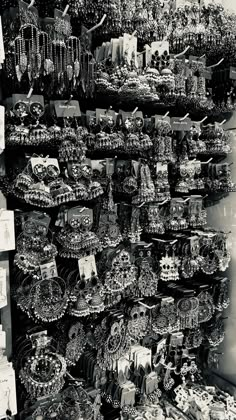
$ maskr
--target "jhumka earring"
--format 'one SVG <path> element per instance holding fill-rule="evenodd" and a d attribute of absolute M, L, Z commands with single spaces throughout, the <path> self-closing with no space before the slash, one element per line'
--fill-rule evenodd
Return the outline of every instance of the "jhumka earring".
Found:
<path fill-rule="evenodd" d="M 199 305 L 199 301 L 197 298 L 193 297 L 188 297 L 190 298 L 183 298 L 178 301 L 177 306 L 178 315 L 180 322 L 180 328 L 183 329 L 187 328 L 191 329 L 195 328 L 198 324 Z"/>
<path fill-rule="evenodd" d="M 112 265 L 111 270 L 107 271 L 105 277 L 105 288 L 111 294 L 125 290 L 129 286 L 135 282 L 137 277 L 137 267 L 131 263 L 131 258 L 129 252 L 123 249 L 112 261 Z"/>
<path fill-rule="evenodd" d="M 160 217 L 159 207 L 158 204 L 149 204 L 148 211 L 148 223 L 145 229 L 146 232 L 152 234 L 163 234 L 165 233 L 165 229 L 164 224 Z"/>
<path fill-rule="evenodd" d="M 180 261 L 174 254 L 170 257 L 166 250 L 166 254 L 164 258 L 163 256 L 160 261 L 160 269 L 161 267 L 160 275 L 160 279 L 163 281 L 175 281 L 179 280 L 179 272 L 178 270 L 180 265 Z"/>

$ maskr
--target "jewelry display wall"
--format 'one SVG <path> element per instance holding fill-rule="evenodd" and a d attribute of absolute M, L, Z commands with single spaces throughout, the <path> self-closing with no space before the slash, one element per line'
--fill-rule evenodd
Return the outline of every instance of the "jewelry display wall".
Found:
<path fill-rule="evenodd" d="M 233 44 L 235 19 L 218 6 L 190 5 L 175 8 L 169 3 L 135 1 L 130 3 L 108 1 L 103 4 L 92 2 L 53 2 L 48 6 L 41 0 L 28 4 L 20 0 L 3 6 L 5 57 L 2 73 L 5 112 L 6 174 L 0 178 L 0 187 L 8 201 L 8 209 L 15 211 L 15 248 L 10 257 L 13 334 L 13 362 L 17 378 L 18 419 L 92 419 L 96 420 L 185 419 L 213 419 L 220 415 L 233 416 L 236 409 L 233 397 L 208 383 L 207 376 L 219 362 L 218 346 L 224 341 L 224 311 L 230 305 L 230 280 L 227 275 L 231 257 L 230 232 L 212 227 L 208 209 L 236 188 L 231 175 L 232 139 L 223 126 L 235 108 L 234 57 L 231 61 L 225 52 L 219 61 L 215 46 Z M 221 27 L 221 33 L 211 36 L 211 30 Z M 6 415 L 10 418 L 14 413 L 9 409 Z"/>

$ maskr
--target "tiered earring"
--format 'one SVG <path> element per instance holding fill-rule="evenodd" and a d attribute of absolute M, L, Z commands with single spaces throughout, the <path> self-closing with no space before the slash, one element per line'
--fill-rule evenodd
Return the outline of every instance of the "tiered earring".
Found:
<path fill-rule="evenodd" d="M 180 322 L 180 329 L 193 329 L 197 327 L 198 325 L 199 302 L 198 298 L 193 297 L 189 297 L 191 298 L 183 298 L 178 301 L 177 306 L 178 315 Z"/>
<path fill-rule="evenodd" d="M 137 277 L 137 267 L 131 263 L 131 258 L 129 252 L 123 249 L 112 261 L 112 265 L 111 270 L 107 271 L 105 277 L 105 287 L 109 293 L 113 294 L 125 290 L 129 286 L 135 282 Z"/>
<path fill-rule="evenodd" d="M 140 183 L 138 193 L 138 195 L 133 197 L 132 202 L 134 204 L 138 204 L 155 201 L 155 189 L 154 184 L 151 177 L 151 173 L 149 168 L 147 164 L 141 163 L 140 166 Z"/>
<path fill-rule="evenodd" d="M 157 168 L 156 176 L 154 180 L 155 190 L 155 201 L 158 202 L 162 202 L 166 200 L 170 200 L 171 197 L 170 192 L 170 187 L 168 177 L 168 169 L 167 164 L 160 164 L 158 161 L 156 170 Z"/>
<path fill-rule="evenodd" d="M 182 251 L 183 257 L 181 265 L 182 276 L 185 278 L 189 278 L 193 277 L 195 273 L 199 270 L 200 266 L 202 260 L 199 254 L 200 252 L 199 238 L 196 236 L 192 236 L 194 237 L 190 237 L 190 243 L 184 245 Z"/>
<path fill-rule="evenodd" d="M 139 133 L 139 148 L 140 152 L 145 152 L 151 149 L 152 147 L 152 142 L 148 134 L 143 133 L 142 130 L 144 125 L 144 121 L 142 117 L 138 117 L 138 115 L 135 119 L 135 126 Z"/>
<path fill-rule="evenodd" d="M 170 391 L 173 387 L 175 383 L 174 379 L 171 377 L 172 363 L 169 363 L 166 367 L 166 372 L 163 380 L 163 384 L 165 391 Z"/>
<path fill-rule="evenodd" d="M 217 283 L 214 288 L 214 303 L 216 310 L 220 311 L 224 311 L 222 310 L 227 309 L 230 303 L 229 292 L 230 294 L 229 287 L 229 281 L 227 278 L 223 278 L 218 282 Z"/>
<path fill-rule="evenodd" d="M 66 353 L 65 357 L 67 362 L 67 364 L 71 364 L 73 365 L 77 363 L 80 357 L 84 351 L 86 344 L 86 338 L 83 326 L 82 324 L 78 322 L 70 328 L 68 335 L 70 340 L 67 344 L 66 349 Z"/>
<path fill-rule="evenodd" d="M 179 171 L 181 178 L 177 183 L 175 188 L 176 192 L 188 194 L 190 190 L 195 189 L 195 182 L 194 178 L 195 172 L 195 163 L 192 161 L 190 161 L 186 158 L 181 162 L 179 167 Z"/>
<path fill-rule="evenodd" d="M 93 222 L 93 215 L 92 210 L 84 208 L 76 208 L 74 211 L 78 214 L 75 216 L 73 216 L 73 208 L 69 211 L 72 212 L 72 216 L 70 219 L 69 223 L 66 224 L 57 235 L 57 240 L 61 247 L 59 253 L 61 257 L 66 258 L 74 258 L 78 259 L 83 257 L 89 254 L 94 255 L 101 250 L 101 246 L 100 242 L 95 233 L 91 231 L 92 226 Z"/>
<path fill-rule="evenodd" d="M 199 305 L 199 311 L 198 318 L 199 316 L 198 322 L 200 323 L 204 323 L 210 320 L 212 317 L 215 311 L 214 302 L 213 304 L 213 299 L 209 292 L 205 291 L 203 291 L 198 295 Z"/>
<path fill-rule="evenodd" d="M 188 228 L 188 224 L 186 218 L 184 217 L 185 203 L 183 199 L 179 198 L 176 198 L 171 200 L 170 206 L 169 227 L 172 230 L 181 230 L 186 229 Z"/>
<path fill-rule="evenodd" d="M 100 131 L 96 134 L 96 138 L 94 146 L 94 150 L 104 151 L 108 151 L 115 150 L 116 146 L 115 142 L 111 142 L 111 137 L 107 130 L 108 127 L 111 128 L 114 126 L 115 122 L 113 118 L 107 114 L 105 110 L 106 115 L 100 117 L 99 122 L 100 127 Z"/>
<path fill-rule="evenodd" d="M 153 143 L 154 141 L 154 153 L 155 159 L 159 162 L 166 163 L 175 161 L 174 160 L 173 148 L 172 141 L 172 137 L 170 136 L 171 130 L 171 126 L 169 122 L 163 118 L 163 120 L 158 120 L 156 126 L 157 134 L 154 138 Z"/>
<path fill-rule="evenodd" d="M 128 236 L 131 243 L 136 243 L 140 241 L 141 234 L 142 232 L 142 228 L 140 224 L 140 208 L 136 207 L 133 206 L 132 209 L 130 227 L 128 232 Z"/>
<path fill-rule="evenodd" d="M 103 296 L 102 286 L 101 285 L 98 278 L 94 272 L 92 272 L 90 281 L 91 299 L 89 299 L 89 307 L 90 313 L 98 313 L 104 311 L 105 308 L 104 303 L 102 298 Z"/>
<path fill-rule="evenodd" d="M 15 116 L 20 119 L 21 124 L 19 125 L 12 125 L 8 128 L 6 138 L 6 143 L 10 145 L 8 146 L 17 145 L 24 145 L 29 144 L 29 128 L 24 125 L 24 119 L 28 114 L 28 110 L 27 105 L 23 102 L 20 101 L 15 104 L 13 111 Z"/>
<path fill-rule="evenodd" d="M 175 281 L 179 280 L 179 272 L 178 270 L 180 265 L 180 261 L 174 254 L 170 257 L 167 252 L 166 253 L 165 257 L 162 257 L 160 261 L 160 269 L 161 267 L 160 275 L 160 279 L 163 281 Z"/>
<path fill-rule="evenodd" d="M 138 280 L 138 290 L 142 297 L 143 296 L 155 296 L 157 293 L 158 281 L 158 277 L 153 270 L 148 260 L 144 258 L 141 263 L 141 264 L 139 268 L 140 270 Z"/>
<path fill-rule="evenodd" d="M 205 188 L 205 184 L 202 178 L 198 177 L 201 175 L 202 170 L 201 166 L 201 162 L 198 160 L 197 160 L 194 162 L 195 172 L 196 177 L 194 181 L 195 185 L 195 188 L 198 190 L 203 190 Z"/>
<path fill-rule="evenodd" d="M 114 204 L 112 188 L 112 181 L 110 178 L 108 185 L 108 196 L 103 202 L 101 211 L 99 219 L 99 225 L 98 229 L 97 234 L 104 248 L 109 247 L 117 247 L 122 240 L 122 237 L 119 226 L 117 222 L 117 206 Z"/>
<path fill-rule="evenodd" d="M 146 310 L 140 306 L 136 306 L 134 307 L 133 307 L 130 313 L 130 317 L 127 325 L 127 329 L 129 333 L 132 338 L 138 340 L 146 335 L 147 331 L 147 328 L 149 320 L 147 314 L 147 310 Z"/>
<path fill-rule="evenodd" d="M 152 327 L 153 331 L 157 334 L 161 334 L 170 333 L 173 331 L 177 330 L 179 326 L 178 323 L 178 319 L 176 311 L 176 306 L 174 302 L 174 299 L 170 297 L 171 298 L 162 299 L 161 306 L 160 308 L 156 307 L 156 308 L 152 310 Z"/>
<path fill-rule="evenodd" d="M 85 280 L 85 276 L 83 275 L 74 288 L 70 298 L 71 301 L 74 302 L 70 312 L 72 316 L 80 317 L 84 317 L 89 315 L 90 314 L 89 305 L 86 299 L 87 291 L 87 285 Z"/>
<path fill-rule="evenodd" d="M 30 106 L 29 110 L 32 117 L 36 120 L 36 124 L 35 125 L 31 125 L 30 130 L 29 136 L 30 144 L 33 145 L 37 145 L 50 144 L 51 138 L 50 132 L 48 130 L 46 126 L 39 123 L 40 116 L 41 117 L 42 117 L 44 113 L 44 109 L 41 103 L 37 102 L 38 103 L 33 102 Z"/>
<path fill-rule="evenodd" d="M 159 211 L 159 206 L 155 204 L 149 204 L 148 211 L 148 224 L 145 228 L 145 230 L 147 233 L 154 234 L 164 234 L 165 232 L 165 230 L 164 223 L 161 221 Z"/>
<path fill-rule="evenodd" d="M 202 197 L 200 196 L 194 196 L 190 198 L 188 210 L 189 214 L 189 225 L 192 227 L 203 227 L 207 222 L 207 213 L 202 207 Z"/>
<path fill-rule="evenodd" d="M 128 153 L 137 153 L 137 149 L 138 151 L 140 146 L 139 143 L 139 136 L 134 132 L 135 126 L 134 118 L 132 117 L 128 118 L 126 118 L 125 122 L 124 120 L 124 125 L 128 133 L 126 136 L 125 141 L 125 151 Z"/>

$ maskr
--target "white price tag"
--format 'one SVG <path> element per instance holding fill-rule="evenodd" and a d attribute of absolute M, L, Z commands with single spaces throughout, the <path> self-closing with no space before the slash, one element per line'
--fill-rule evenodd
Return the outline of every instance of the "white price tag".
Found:
<path fill-rule="evenodd" d="M 0 64 L 2 64 L 3 63 L 5 59 L 5 55 L 4 46 L 3 37 L 2 24 L 1 15 L 0 17 Z"/>
<path fill-rule="evenodd" d="M 3 369 L 0 369 L 0 402 L 1 400 L 0 409 L 0 419 L 5 419 L 6 417 L 6 410 L 10 410 L 13 416 L 17 414 L 16 390 L 15 374 L 14 370 L 10 365 Z"/>
<path fill-rule="evenodd" d="M 1 331 L 0 334 L 0 349 L 6 349 L 6 335 L 5 331 Z"/>
<path fill-rule="evenodd" d="M 97 273 L 97 271 L 95 257 L 94 255 L 90 255 L 90 256 L 85 257 L 78 260 L 79 271 L 80 273 L 80 277 L 82 277 L 86 280 L 90 279 L 93 273 L 94 273 L 96 277 Z"/>
<path fill-rule="evenodd" d="M 15 212 L 2 209 L 0 209 L 0 252 L 14 250 L 15 248 L 15 238 L 14 219 L 14 213 Z"/>
<path fill-rule="evenodd" d="M 40 264 L 40 268 L 42 279 L 45 280 L 50 279 L 54 277 L 58 277 L 57 267 L 55 259 L 54 259 L 49 262 L 41 265 Z"/>
<path fill-rule="evenodd" d="M 47 168 L 50 166 L 55 166 L 59 172 L 60 170 L 58 160 L 54 158 L 44 158 L 39 157 L 35 158 L 31 158 L 32 169 L 33 171 L 36 165 L 42 165 Z"/>
<path fill-rule="evenodd" d="M 169 55 L 169 42 L 167 41 L 156 41 L 151 43 L 151 54 L 155 54 L 158 51 L 159 56 L 163 55 L 163 54 L 166 50 Z"/>
<path fill-rule="evenodd" d="M 2 106 L 0 106 L 0 155 L 5 149 L 5 108 Z"/>
<path fill-rule="evenodd" d="M 7 304 L 7 294 L 6 277 L 6 269 L 0 268 L 0 309 L 6 306 Z"/>

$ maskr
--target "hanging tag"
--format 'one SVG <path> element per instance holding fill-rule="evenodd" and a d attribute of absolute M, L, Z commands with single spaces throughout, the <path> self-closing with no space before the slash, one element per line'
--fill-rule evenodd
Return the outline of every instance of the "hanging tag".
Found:
<path fill-rule="evenodd" d="M 107 177 L 111 177 L 114 174 L 115 162 L 113 158 L 107 158 L 106 161 L 106 175 Z"/>
<path fill-rule="evenodd" d="M 23 102 L 28 105 L 30 105 L 37 102 L 41 104 L 43 108 L 45 107 L 44 102 L 44 97 L 41 95 L 31 95 L 31 97 L 30 98 L 26 97 L 29 95 L 25 94 L 13 94 L 12 97 L 12 102 L 13 108 L 17 102 Z"/>
<path fill-rule="evenodd" d="M 125 371 L 130 368 L 129 355 L 130 354 L 126 354 L 126 356 L 124 356 L 118 359 L 117 364 L 117 368 L 118 372 L 122 371 L 123 373 L 127 372 Z"/>
<path fill-rule="evenodd" d="M 56 277 L 58 277 L 57 267 L 55 259 L 52 259 L 50 262 L 40 265 L 40 270 L 42 279 L 45 280 L 50 279 Z"/>
<path fill-rule="evenodd" d="M 91 165 L 93 172 L 93 178 L 106 178 L 106 159 L 102 159 L 100 160 L 91 160 Z"/>
<path fill-rule="evenodd" d="M 27 221 L 31 221 L 35 222 L 40 233 L 44 234 L 45 236 L 48 232 L 49 226 L 51 221 L 51 217 L 48 214 L 36 211 L 33 211 L 28 214 L 28 217 L 26 222 L 27 224 Z"/>
<path fill-rule="evenodd" d="M 39 171 L 41 167 L 42 172 L 43 171 L 45 167 L 49 169 L 49 167 L 55 167 L 58 174 L 59 176 L 60 171 L 59 164 L 57 159 L 45 157 L 46 158 L 39 157 L 35 158 L 33 156 L 30 160 L 33 172 L 36 165 L 39 165 L 37 169 L 37 171 Z M 49 176 L 50 174 L 50 170 L 48 174 Z M 54 172 L 56 171 L 54 170 L 53 170 Z"/>
<path fill-rule="evenodd" d="M 3 37 L 2 24 L 2 20 L 0 15 L 0 65 L 3 64 L 3 63 L 5 59 L 5 53 L 4 46 Z"/>
<path fill-rule="evenodd" d="M 87 110 L 86 113 L 86 123 L 88 127 L 92 128 L 96 126 L 96 113 L 95 111 L 91 111 Z"/>
<path fill-rule="evenodd" d="M 171 126 L 173 131 L 190 131 L 192 125 L 191 123 L 191 119 L 189 118 L 182 119 L 180 118 L 174 117 L 172 118 L 171 119 Z"/>
<path fill-rule="evenodd" d="M 185 6 L 185 0 L 175 0 L 175 10 L 179 8 L 181 8 Z"/>
<path fill-rule="evenodd" d="M 134 171 L 135 176 L 137 179 L 138 175 L 140 166 L 140 163 L 138 161 L 132 160 L 132 167 Z"/>
<path fill-rule="evenodd" d="M 0 309 L 6 306 L 7 306 L 7 278 L 6 269 L 0 268 Z"/>
<path fill-rule="evenodd" d="M 14 250 L 15 248 L 15 237 L 14 218 L 14 212 L 3 209 L 0 209 L 0 252 Z"/>
<path fill-rule="evenodd" d="M 67 101 L 60 100 L 56 100 L 55 102 L 54 100 L 54 105 L 57 118 L 70 118 L 79 117 L 81 116 L 81 112 L 79 102 L 76 100 L 72 100 L 67 103 Z"/>
<path fill-rule="evenodd" d="M 165 163 L 157 162 L 156 165 L 156 174 L 160 173 L 164 174 L 164 173 L 168 172 L 168 165 Z"/>
<path fill-rule="evenodd" d="M 165 351 L 166 345 L 166 338 L 163 338 L 157 343 L 156 354 L 157 355 L 161 354 L 164 349 Z"/>
<path fill-rule="evenodd" d="M 68 37 L 71 36 L 72 32 L 71 21 L 70 23 L 70 18 L 69 14 L 65 13 L 60 10 L 56 9 L 54 9 L 54 17 L 55 21 L 54 28 L 55 32 L 60 36 L 64 36 Z"/>
<path fill-rule="evenodd" d="M 192 62 L 203 63 L 205 66 L 206 62 L 206 58 L 205 56 L 201 57 L 190 55 L 189 58 L 189 64 L 192 64 Z"/>
<path fill-rule="evenodd" d="M 231 65 L 230 70 L 230 76 L 229 76 L 231 80 L 236 80 L 236 67 L 232 67 Z"/>
<path fill-rule="evenodd" d="M 171 119 L 169 118 L 171 117 L 159 115 L 155 115 L 155 128 L 157 128 L 160 123 L 167 122 L 170 124 Z"/>
<path fill-rule="evenodd" d="M 82 277 L 86 280 L 90 279 L 93 273 L 96 277 L 97 275 L 97 270 L 95 257 L 94 255 L 90 255 L 90 256 L 85 257 L 78 260 L 78 264 L 80 276 L 81 279 Z"/>
<path fill-rule="evenodd" d="M 116 64 L 117 65 L 119 65 L 120 61 L 120 43 L 119 38 L 115 38 L 111 39 L 111 47 L 112 51 L 111 54 L 112 62 Z"/>
<path fill-rule="evenodd" d="M 25 2 L 26 1 L 19 0 L 18 3 L 19 10 L 19 14 L 21 25 L 26 24 L 31 24 L 38 27 L 39 23 L 39 17 L 37 8 L 35 6 L 31 6 L 29 9 L 29 3 Z"/>
<path fill-rule="evenodd" d="M 151 43 L 151 53 L 153 56 L 157 51 L 159 56 L 160 56 L 166 51 L 169 55 L 169 42 L 167 41 L 155 41 Z"/>
<path fill-rule="evenodd" d="M 125 58 L 126 59 L 128 64 L 131 65 L 133 61 L 133 63 L 137 66 L 137 37 L 125 33 L 123 37 L 123 58 Z"/>
<path fill-rule="evenodd" d="M 143 347 L 140 351 L 136 353 L 136 368 L 138 368 L 143 365 L 144 369 L 147 365 L 151 367 L 151 350 L 144 347 Z"/>
<path fill-rule="evenodd" d="M 2 106 L 0 106 L 0 155 L 5 149 L 5 108 Z"/>
<path fill-rule="evenodd" d="M 67 221 L 70 225 L 71 219 L 78 220 L 81 222 L 86 218 L 86 219 L 88 218 L 90 224 L 86 227 L 90 227 L 92 225 L 93 221 L 93 210 L 88 208 L 83 207 L 74 207 L 70 209 L 69 208 L 67 215 Z"/>
<path fill-rule="evenodd" d="M 0 419 L 6 419 L 6 413 L 7 411 L 11 411 L 12 416 L 16 415 L 17 413 L 16 390 L 16 385 L 15 372 L 13 368 L 10 365 L 5 368 L 1 369 L 0 376 L 0 393 L 1 397 L 0 412 Z"/>
<path fill-rule="evenodd" d="M 113 124 L 111 125 L 114 126 L 116 121 L 116 112 L 111 109 L 104 109 L 96 108 L 96 122 L 99 123 L 104 122 L 108 124 L 110 120 Z"/>
<path fill-rule="evenodd" d="M 6 349 L 6 335 L 5 331 L 1 330 L 0 333 L 0 349 Z"/>

